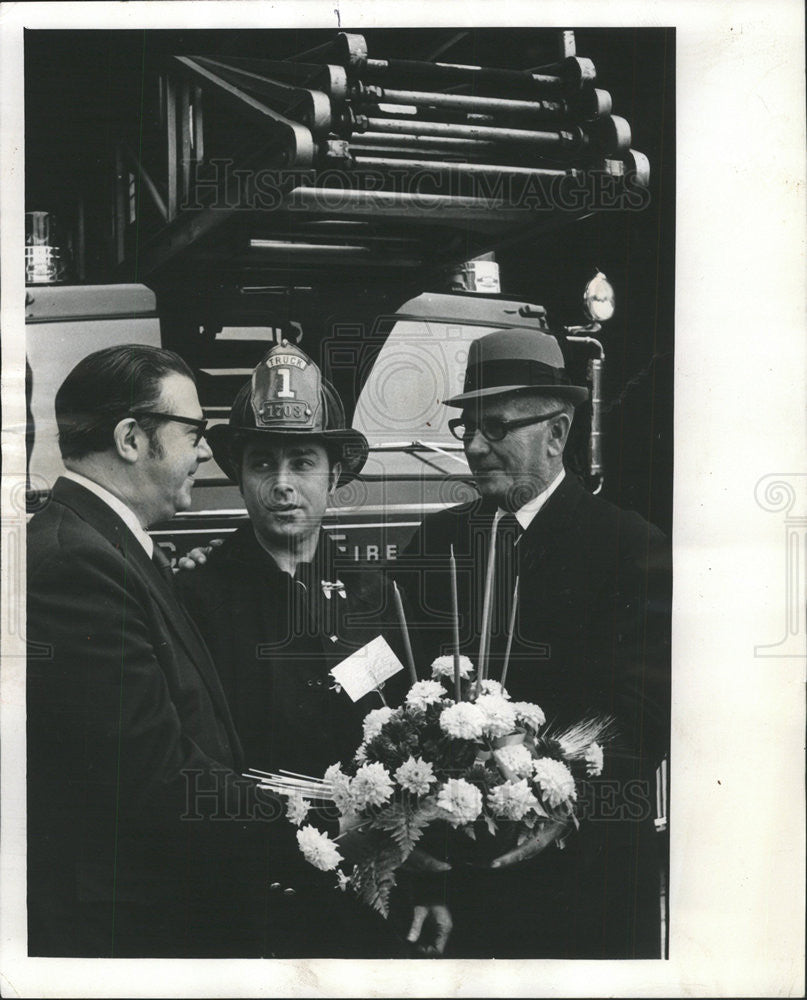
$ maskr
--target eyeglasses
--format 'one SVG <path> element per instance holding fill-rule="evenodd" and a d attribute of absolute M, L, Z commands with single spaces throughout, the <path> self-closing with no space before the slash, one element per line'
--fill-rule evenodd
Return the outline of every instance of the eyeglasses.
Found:
<path fill-rule="evenodd" d="M 139 411 L 130 415 L 136 418 L 141 417 L 147 417 L 186 424 L 196 428 L 196 433 L 194 442 L 194 446 L 198 446 L 206 431 L 208 422 L 206 419 L 191 418 L 157 411 Z"/>
<path fill-rule="evenodd" d="M 564 410 L 557 410 L 546 414 L 512 420 L 506 420 L 495 416 L 485 417 L 478 423 L 463 417 L 453 419 L 448 421 L 448 427 L 453 436 L 465 444 L 472 440 L 478 430 L 488 442 L 499 442 L 512 430 L 546 421 L 562 414 Z"/>

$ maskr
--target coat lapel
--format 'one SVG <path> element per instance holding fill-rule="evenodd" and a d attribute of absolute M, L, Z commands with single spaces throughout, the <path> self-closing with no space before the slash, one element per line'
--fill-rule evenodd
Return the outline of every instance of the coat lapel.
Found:
<path fill-rule="evenodd" d="M 60 477 L 54 486 L 53 500 L 64 504 L 109 542 L 122 555 L 128 566 L 148 589 L 156 604 L 161 608 L 168 628 L 172 630 L 185 649 L 207 688 L 216 708 L 226 725 L 232 746 L 240 751 L 240 745 L 217 672 L 203 639 L 168 582 L 164 579 L 135 536 L 113 510 L 97 496 L 77 483 Z"/>
<path fill-rule="evenodd" d="M 529 573 L 539 565 L 549 553 L 553 551 L 561 539 L 568 539 L 568 526 L 574 522 L 577 516 L 577 508 L 585 491 L 577 478 L 567 471 L 560 485 L 535 516 L 518 543 L 520 572 Z M 485 538 L 485 561 L 488 541 L 496 508 L 495 504 L 479 499 L 468 509 L 468 523 L 474 532 Z M 457 539 L 461 551 L 473 551 L 473 536 L 468 539 Z M 461 530 L 464 520 L 460 518 L 457 525 Z"/>
<path fill-rule="evenodd" d="M 566 539 L 568 526 L 575 521 L 577 508 L 584 490 L 578 479 L 567 471 L 561 483 L 543 507 L 535 516 L 519 542 L 522 572 L 528 573 L 538 566 L 562 539 Z"/>

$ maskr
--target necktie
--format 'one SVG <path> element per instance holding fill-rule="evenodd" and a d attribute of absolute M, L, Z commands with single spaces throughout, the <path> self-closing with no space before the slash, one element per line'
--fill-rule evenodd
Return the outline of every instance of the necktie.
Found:
<path fill-rule="evenodd" d="M 506 545 L 511 547 L 515 546 L 523 531 L 515 515 L 511 512 L 506 512 L 500 517 L 497 528 L 497 547 Z"/>
<path fill-rule="evenodd" d="M 497 521 L 494 586 L 494 600 L 492 615 L 489 655 L 499 668 L 505 648 L 510 622 L 515 582 L 519 574 L 519 540 L 523 531 L 515 515 L 506 511 Z M 498 677 L 498 668 L 492 677 Z"/>
<path fill-rule="evenodd" d="M 498 519 L 496 539 L 497 585 L 507 588 L 511 591 L 518 573 L 519 541 L 523 531 L 514 513 L 506 512 Z"/>

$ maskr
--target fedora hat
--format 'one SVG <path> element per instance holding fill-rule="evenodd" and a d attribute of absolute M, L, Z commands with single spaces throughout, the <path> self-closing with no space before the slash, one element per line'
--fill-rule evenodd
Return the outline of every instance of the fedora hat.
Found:
<path fill-rule="evenodd" d="M 207 438 L 219 466 L 232 479 L 237 481 L 242 449 L 248 441 L 265 440 L 268 435 L 290 438 L 320 438 L 342 467 L 338 485 L 342 485 L 357 476 L 367 459 L 370 446 L 362 433 L 346 427 L 344 407 L 334 387 L 323 378 L 317 365 L 299 348 L 284 341 L 268 352 L 255 368 L 249 381 L 239 391 L 234 400 L 228 424 L 214 425 L 208 433 Z"/>
<path fill-rule="evenodd" d="M 527 389 L 544 390 L 549 394 L 568 400 L 576 405 L 585 401 L 589 396 L 588 387 L 572 385 L 566 373 L 563 356 L 556 338 L 547 333 L 525 329 L 502 329 L 490 333 L 472 342 L 470 347 L 462 393 L 444 401 L 444 406 L 465 407 L 469 402 Z"/>

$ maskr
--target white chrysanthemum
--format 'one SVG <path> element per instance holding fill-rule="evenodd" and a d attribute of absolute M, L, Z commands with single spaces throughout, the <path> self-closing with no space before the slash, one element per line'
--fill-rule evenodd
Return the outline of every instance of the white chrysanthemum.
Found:
<path fill-rule="evenodd" d="M 554 808 L 561 804 L 576 800 L 577 794 L 573 775 L 565 764 L 552 758 L 538 758 L 533 765 L 534 777 L 547 804 Z"/>
<path fill-rule="evenodd" d="M 324 774 L 324 781 L 331 785 L 331 796 L 337 808 L 342 815 L 354 811 L 354 807 L 351 792 L 351 778 L 341 770 L 340 765 L 337 763 L 330 766 Z"/>
<path fill-rule="evenodd" d="M 357 749 L 354 755 L 354 759 L 357 763 L 362 764 L 366 762 L 367 758 L 367 751 L 366 744 L 362 743 Z"/>
<path fill-rule="evenodd" d="M 334 888 L 344 893 L 350 884 L 351 880 L 350 876 L 346 875 L 341 869 L 337 869 L 336 874 L 336 878 L 337 880 Z"/>
<path fill-rule="evenodd" d="M 429 705 L 438 702 L 445 696 L 446 692 L 442 684 L 437 681 L 431 680 L 424 680 L 415 683 L 410 689 L 406 696 L 406 702 L 409 706 L 423 710 Z"/>
<path fill-rule="evenodd" d="M 516 713 L 516 718 L 518 722 L 523 724 L 532 730 L 536 732 L 544 725 L 546 720 L 544 712 L 538 705 L 527 702 L 513 702 L 512 705 Z"/>
<path fill-rule="evenodd" d="M 601 775 L 604 764 L 604 755 L 602 747 L 596 742 L 592 742 L 585 752 L 584 759 L 586 763 L 587 776 L 594 777 Z"/>
<path fill-rule="evenodd" d="M 303 797 L 301 793 L 298 791 L 287 796 L 286 809 L 287 819 L 299 827 L 308 814 L 309 810 L 309 803 Z"/>
<path fill-rule="evenodd" d="M 463 779 L 448 779 L 438 792 L 437 805 L 445 813 L 445 817 L 451 825 L 455 827 L 473 822 L 479 815 L 482 809 L 482 796 L 480 791 L 477 787 Z"/>
<path fill-rule="evenodd" d="M 484 679 L 481 683 L 481 694 L 486 695 L 495 695 L 509 701 L 510 697 L 509 693 L 502 686 L 500 682 L 492 679 Z"/>
<path fill-rule="evenodd" d="M 485 724 L 486 718 L 481 709 L 475 704 L 467 702 L 461 702 L 443 709 L 439 721 L 441 729 L 451 737 L 472 740 L 481 737 Z"/>
<path fill-rule="evenodd" d="M 485 719 L 483 730 L 484 735 L 494 738 L 502 737 L 513 732 L 516 726 L 516 713 L 512 705 L 503 698 L 493 694 L 479 696 L 475 703 L 476 707 L 482 711 Z"/>
<path fill-rule="evenodd" d="M 363 723 L 363 729 L 364 741 L 368 742 L 380 733 L 383 726 L 393 714 L 394 710 L 387 706 L 381 708 L 372 710 L 365 716 Z"/>
<path fill-rule="evenodd" d="M 519 778 L 528 778 L 532 773 L 533 757 L 527 747 L 522 744 L 503 747 L 495 751 L 495 759 L 503 766 L 512 772 Z"/>
<path fill-rule="evenodd" d="M 540 805 L 532 792 L 525 778 L 515 782 L 508 781 L 492 789 L 488 794 L 488 805 L 494 815 L 505 819 L 517 821 L 522 820 L 530 810 Z"/>
<path fill-rule="evenodd" d="M 297 831 L 297 841 L 303 855 L 308 862 L 323 871 L 328 871 L 336 868 L 343 859 L 338 850 L 336 843 L 323 833 L 310 824 Z"/>
<path fill-rule="evenodd" d="M 436 658 L 431 665 L 432 678 L 446 677 L 453 679 L 454 675 L 454 662 L 453 655 L 447 655 Z M 460 673 L 461 679 L 468 679 L 471 675 L 473 671 L 473 662 L 466 656 L 462 655 L 459 657 Z"/>
<path fill-rule="evenodd" d="M 431 763 L 424 761 L 420 758 L 415 758 L 411 756 L 398 768 L 394 775 L 395 779 L 402 788 L 417 795 L 425 795 L 429 790 L 430 784 L 437 781 Z"/>
<path fill-rule="evenodd" d="M 383 765 L 378 762 L 363 764 L 351 782 L 350 791 L 353 804 L 356 810 L 362 810 L 368 806 L 381 805 L 389 799 L 393 791 L 393 784 L 389 774 Z"/>

